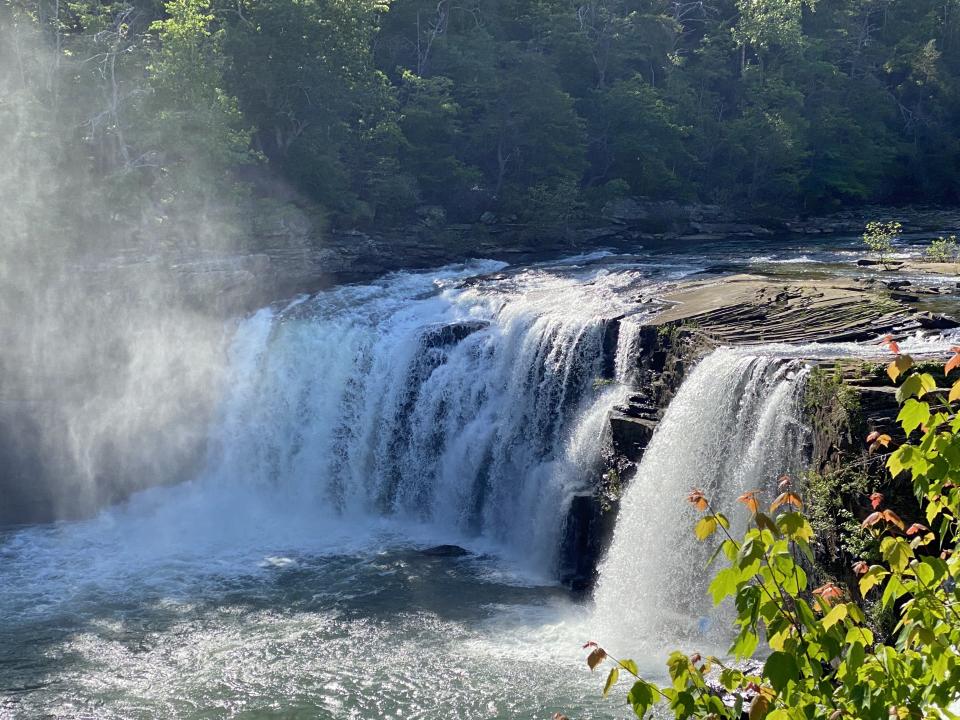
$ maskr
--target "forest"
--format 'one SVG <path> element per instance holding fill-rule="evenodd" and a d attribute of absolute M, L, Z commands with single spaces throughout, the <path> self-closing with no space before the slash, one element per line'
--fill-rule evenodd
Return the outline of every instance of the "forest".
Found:
<path fill-rule="evenodd" d="M 196 210 L 242 204 L 250 197 L 296 199 L 336 228 L 387 228 L 416 220 L 469 223 L 489 215 L 535 224 L 597 212 L 609 200 L 626 196 L 721 204 L 747 217 L 773 218 L 825 212 L 864 203 L 956 203 L 960 196 L 960 2 L 953 0 L 255 0 L 6 0 L 0 65 L 6 100 L 0 103 L 0 132 L 17 139 L 22 161 L 63 169 L 73 229 L 85 194 L 106 200 L 117 218 L 175 205 Z"/>

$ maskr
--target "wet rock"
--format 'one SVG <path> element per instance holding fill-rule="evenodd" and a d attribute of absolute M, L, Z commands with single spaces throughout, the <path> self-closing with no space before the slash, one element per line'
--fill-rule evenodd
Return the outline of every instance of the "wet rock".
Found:
<path fill-rule="evenodd" d="M 904 263 L 899 261 L 893 261 L 881 262 L 881 261 L 868 258 L 862 258 L 857 260 L 856 264 L 861 267 L 880 267 L 884 270 L 888 271 L 897 270 L 903 267 Z"/>
<path fill-rule="evenodd" d="M 465 321 L 451 324 L 437 325 L 427 330 L 422 337 L 423 344 L 427 348 L 438 348 L 456 344 L 475 332 L 488 327 L 489 321 L 476 320 L 478 321 Z"/>
<path fill-rule="evenodd" d="M 773 234 L 772 230 L 761 226 L 752 224 L 736 223 L 729 222 L 725 223 L 715 223 L 693 222 L 690 226 L 699 233 L 717 236 L 735 235 L 739 236 L 754 237 Z"/>
<path fill-rule="evenodd" d="M 632 461 L 637 461 L 642 455 L 652 438 L 657 425 L 658 420 L 647 417 L 635 417 L 629 411 L 615 410 L 610 417 L 611 441 L 615 453 Z"/>
<path fill-rule="evenodd" d="M 960 327 L 960 323 L 952 317 L 944 314 L 934 313 L 927 311 L 916 313 L 916 320 L 923 329 L 939 330 L 952 329 Z"/>
<path fill-rule="evenodd" d="M 468 556 L 473 553 L 459 546 L 450 544 L 442 544 L 422 550 L 421 554 L 433 557 L 451 557 L 451 558 Z"/>
<path fill-rule="evenodd" d="M 560 553 L 560 581 L 578 595 L 586 594 L 592 587 L 596 580 L 598 566 L 603 553 L 612 538 L 617 514 L 615 507 L 605 507 L 598 497 L 591 493 L 581 493 L 573 497 L 564 527 Z"/>

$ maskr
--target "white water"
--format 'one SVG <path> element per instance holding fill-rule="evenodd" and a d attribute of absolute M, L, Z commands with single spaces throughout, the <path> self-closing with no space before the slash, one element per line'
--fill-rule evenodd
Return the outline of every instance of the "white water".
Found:
<path fill-rule="evenodd" d="M 762 490 L 769 499 L 780 475 L 801 469 L 804 429 L 799 419 L 798 404 L 803 369 L 798 365 L 770 355 L 755 355 L 732 349 L 719 349 L 703 360 L 690 374 L 669 407 L 624 495 L 613 542 L 602 567 L 596 595 L 596 637 L 614 654 L 662 656 L 663 651 L 679 647 L 724 652 L 729 628 L 706 594 L 710 572 L 704 566 L 715 544 L 698 542 L 692 532 L 698 514 L 684 499 L 694 487 L 704 491 L 716 508 L 726 513 L 735 524 L 745 514 L 734 498 L 748 490 Z"/>
<path fill-rule="evenodd" d="M 592 385 L 602 372 L 605 322 L 629 307 L 617 296 L 638 277 L 629 273 L 591 275 L 590 280 L 529 271 L 488 285 L 460 286 L 458 277 L 399 276 L 380 286 L 342 288 L 319 296 L 278 314 L 263 310 L 242 327 L 234 344 L 232 393 L 215 436 L 216 445 L 204 483 L 229 489 L 231 497 L 254 498 L 351 518 L 386 516 L 428 523 L 456 536 L 481 537 L 545 575 L 550 575 L 569 496 L 587 485 L 598 455 L 606 411 L 624 397 L 620 387 L 598 392 Z"/>
<path fill-rule="evenodd" d="M 343 287 L 292 303 L 283 310 L 261 310 L 239 326 L 230 351 L 229 391 L 211 437 L 207 467 L 193 483 L 150 491 L 89 521 L 22 530 L 0 547 L 0 610 L 31 614 L 51 604 L 78 602 L 82 595 L 139 587 L 170 593 L 211 574 L 252 573 L 265 559 L 305 552 L 348 552 L 386 534 L 423 544 L 456 543 L 501 556 L 505 565 L 531 579 L 554 582 L 556 555 L 570 497 L 588 486 L 598 458 L 608 411 L 628 393 L 621 385 L 594 387 L 603 365 L 602 344 L 606 319 L 639 309 L 629 298 L 650 282 L 640 273 L 569 269 L 534 270 L 463 284 L 465 278 L 504 267 L 490 262 L 422 274 L 399 274 L 372 285 Z"/>
<path fill-rule="evenodd" d="M 603 335 L 607 319 L 641 309 L 632 298 L 650 284 L 649 271 L 609 271 L 572 264 L 465 282 L 464 278 L 503 267 L 490 263 L 423 274 L 401 274 L 369 286 L 344 287 L 252 316 L 239 326 L 230 351 L 227 395 L 213 430 L 206 467 L 191 483 L 148 491 L 88 521 L 27 528 L 0 535 L 0 717 L 304 717 L 544 717 L 572 709 L 580 717 L 620 717 L 620 707 L 601 703 L 581 658 L 583 612 L 556 586 L 554 564 L 568 501 L 592 479 L 609 410 L 629 392 L 621 385 L 594 387 L 603 365 Z M 432 558 L 410 548 L 454 542 L 482 553 L 469 558 Z M 626 322 L 619 352 L 632 350 L 631 330 Z M 629 369 L 621 356 L 614 373 L 624 379 Z"/>
<path fill-rule="evenodd" d="M 596 697 L 599 679 L 587 673 L 579 646 L 590 638 L 637 660 L 653 675 L 662 670 L 663 649 L 725 649 L 724 624 L 705 595 L 707 550 L 691 536 L 695 515 L 683 498 L 697 485 L 735 518 L 734 497 L 745 489 L 768 488 L 781 472 L 798 468 L 803 431 L 796 419 L 800 368 L 781 357 L 816 352 L 815 347 L 717 351 L 694 369 L 668 410 L 626 495 L 591 617 L 555 586 L 556 553 L 569 500 L 592 480 L 609 410 L 628 396 L 643 306 L 632 298 L 655 291 L 648 269 L 612 271 L 570 264 L 465 281 L 478 273 L 502 270 L 496 263 L 391 277 L 373 285 L 345 287 L 252 315 L 238 329 L 230 353 L 229 390 L 214 428 L 205 470 L 191 483 L 145 493 L 86 522 L 30 528 L 0 536 L 0 672 L 0 715 L 125 718 L 180 717 L 550 717 L 556 710 L 579 718 L 629 717 L 622 705 Z M 602 369 L 605 320 L 625 314 L 615 351 L 614 386 L 593 386 Z M 461 544 L 482 554 L 469 558 L 432 558 L 410 549 L 445 542 Z M 836 346 L 829 353 L 855 352 L 856 346 Z"/>

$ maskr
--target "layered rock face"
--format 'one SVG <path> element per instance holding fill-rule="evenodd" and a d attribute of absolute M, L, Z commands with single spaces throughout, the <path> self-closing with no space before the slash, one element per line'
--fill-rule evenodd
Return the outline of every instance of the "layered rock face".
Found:
<path fill-rule="evenodd" d="M 681 283 L 659 300 L 664 308 L 639 330 L 639 341 L 630 380 L 635 389 L 628 402 L 611 413 L 606 466 L 593 492 L 576 497 L 572 505 L 562 552 L 561 578 L 577 591 L 588 591 L 596 577 L 596 568 L 611 539 L 622 491 L 645 451 L 666 408 L 690 368 L 709 351 L 721 345 L 760 346 L 776 343 L 820 343 L 871 340 L 888 332 L 901 337 L 919 331 L 958 327 L 958 323 L 948 316 L 918 310 L 882 282 L 829 279 L 797 281 L 751 275 L 736 275 Z M 842 360 L 842 381 L 851 385 L 862 400 L 864 422 L 872 428 L 890 431 L 897 411 L 892 389 L 882 383 L 882 365 Z M 811 452 L 815 470 L 840 461 L 830 448 L 839 441 L 815 432 Z M 613 320 L 607 334 L 618 333 L 618 320 Z M 816 360 L 822 367 L 833 367 L 835 360 Z"/>

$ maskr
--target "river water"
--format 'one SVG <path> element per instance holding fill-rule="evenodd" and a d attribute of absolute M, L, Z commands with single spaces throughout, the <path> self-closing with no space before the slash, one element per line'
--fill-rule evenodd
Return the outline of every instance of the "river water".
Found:
<path fill-rule="evenodd" d="M 692 374 L 669 411 L 624 501 L 624 512 L 594 602 L 574 600 L 557 582 L 558 547 L 571 495 L 586 488 L 597 468 L 607 413 L 631 391 L 623 382 L 598 383 L 611 350 L 603 347 L 607 320 L 627 315 L 614 358 L 614 376 L 624 382 L 633 342 L 629 327 L 650 314 L 651 300 L 669 283 L 730 259 L 728 252 L 661 255 L 593 254 L 521 269 L 485 261 L 423 273 L 400 273 L 368 285 L 344 287 L 258 311 L 236 327 L 203 469 L 192 482 L 149 490 L 88 520 L 12 529 L 0 533 L 0 718 L 549 718 L 557 711 L 575 718 L 628 718 L 623 691 L 604 701 L 598 696 L 602 678 L 586 669 L 582 644 L 592 639 L 634 656 L 645 671 L 661 677 L 663 652 L 673 645 L 718 652 L 725 641 L 717 613 L 702 603 L 702 572 L 695 562 L 671 578 L 657 577 L 659 558 L 688 552 L 682 493 L 707 477 L 725 497 L 796 467 L 803 433 L 795 411 L 803 370 L 785 360 L 791 349 L 714 354 Z M 813 248 L 759 256 L 743 253 L 743 268 L 798 259 L 797 266 L 842 262 L 846 250 Z M 730 451 L 718 473 L 715 457 L 724 446 Z"/>

